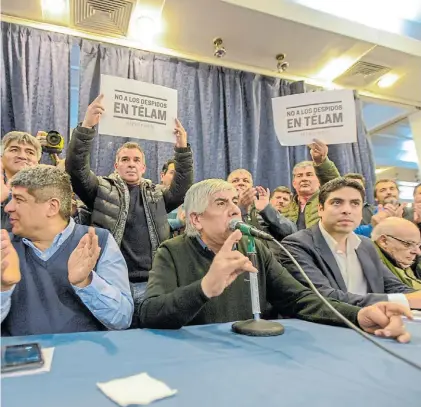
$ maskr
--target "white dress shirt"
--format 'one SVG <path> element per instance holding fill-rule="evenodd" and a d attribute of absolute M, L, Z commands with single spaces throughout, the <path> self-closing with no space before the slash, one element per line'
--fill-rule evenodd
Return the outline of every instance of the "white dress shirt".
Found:
<path fill-rule="evenodd" d="M 361 243 L 361 239 L 353 232 L 348 235 L 346 242 L 346 252 L 340 250 L 338 242 L 326 231 L 321 222 L 319 222 L 319 228 L 335 259 L 344 281 L 348 292 L 360 295 L 368 295 L 368 283 L 363 271 L 360 261 L 357 255 L 356 251 Z M 404 294 L 388 294 L 388 301 L 402 304 L 409 307 L 408 300 Z"/>

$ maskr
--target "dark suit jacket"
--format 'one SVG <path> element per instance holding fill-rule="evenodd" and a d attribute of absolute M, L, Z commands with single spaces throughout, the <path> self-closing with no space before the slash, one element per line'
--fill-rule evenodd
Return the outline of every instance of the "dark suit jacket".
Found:
<path fill-rule="evenodd" d="M 368 295 L 359 295 L 348 292 L 338 265 L 317 224 L 309 229 L 302 230 L 284 239 L 282 243 L 290 252 L 319 291 L 326 297 L 336 299 L 353 305 L 364 306 L 381 301 L 387 301 L 387 294 L 398 293 L 410 293 L 414 291 L 399 280 L 381 261 L 371 240 L 360 235 L 361 243 L 356 251 L 361 264 L 362 270 L 368 283 Z M 281 258 L 282 265 L 287 268 L 294 277 L 304 285 L 308 285 L 296 267 L 286 254 L 282 253 Z"/>

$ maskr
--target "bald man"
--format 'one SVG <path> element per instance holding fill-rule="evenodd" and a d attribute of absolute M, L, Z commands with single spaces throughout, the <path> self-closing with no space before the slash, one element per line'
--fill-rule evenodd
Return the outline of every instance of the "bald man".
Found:
<path fill-rule="evenodd" d="M 415 224 L 405 219 L 396 217 L 389 217 L 377 225 L 372 232 L 372 240 L 375 242 L 376 248 L 382 261 L 390 271 L 400 279 L 403 283 L 416 290 L 421 290 L 421 280 L 417 279 L 411 267 L 417 257 L 420 253 L 421 238 L 419 229 Z"/>

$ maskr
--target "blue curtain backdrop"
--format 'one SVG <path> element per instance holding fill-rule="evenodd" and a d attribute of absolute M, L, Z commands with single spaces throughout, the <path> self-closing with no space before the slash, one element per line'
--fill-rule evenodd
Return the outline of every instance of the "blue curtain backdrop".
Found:
<path fill-rule="evenodd" d="M 1 137 L 11 130 L 26 131 L 34 135 L 40 130 L 58 130 L 68 141 L 69 131 L 69 85 L 71 37 L 64 35 L 1 22 L 1 45 L 2 49 L 1 62 Z"/>
<path fill-rule="evenodd" d="M 178 115 L 187 131 L 194 153 L 196 181 L 212 177 L 225 178 L 229 172 L 237 168 L 246 168 L 254 175 L 255 183 L 272 188 L 281 185 L 291 186 L 291 168 L 298 162 L 309 158 L 308 147 L 283 147 L 279 144 L 273 126 L 271 98 L 305 92 L 303 82 L 290 83 L 284 80 L 149 53 L 131 49 L 82 40 L 80 46 L 80 80 L 79 119 L 82 120 L 87 106 L 99 94 L 101 73 L 148 82 L 177 89 L 178 93 Z M 374 163 L 362 120 L 360 103 L 357 99 L 358 143 L 330 146 L 330 155 L 342 173 L 353 171 L 362 173 L 366 177 L 369 196 L 372 192 L 372 181 L 374 177 Z M 91 162 L 94 170 L 101 176 L 111 172 L 116 150 L 124 142 L 130 140 L 122 135 L 118 137 L 99 135 L 96 140 Z M 173 145 L 166 143 L 139 140 L 146 153 L 148 170 L 146 176 L 157 182 L 159 172 L 164 162 L 173 155 Z"/>
<path fill-rule="evenodd" d="M 80 45 L 79 110 L 79 120 L 82 120 L 88 104 L 99 94 L 101 73 L 149 82 L 177 89 L 179 102 L 178 115 L 187 131 L 194 153 L 196 181 L 211 177 L 225 178 L 229 172 L 237 168 L 246 168 L 254 175 L 255 183 L 272 188 L 281 185 L 291 186 L 291 168 L 298 162 L 309 158 L 307 147 L 282 147 L 277 140 L 273 125 L 271 98 L 305 92 L 303 82 L 291 83 L 283 80 L 145 52 L 73 38 L 65 35 L 28 28 L 3 22 L 1 26 L 2 53 L 1 62 L 1 136 L 12 130 L 28 131 L 35 135 L 38 130 L 58 130 L 67 140 L 69 131 L 70 89 L 70 52 L 73 42 Z M 362 173 L 366 177 L 368 197 L 372 197 L 372 188 L 374 177 L 374 161 L 362 119 L 360 102 L 356 99 L 358 143 L 329 146 L 329 156 L 336 164 L 342 174 L 349 171 Z M 130 140 L 122 135 L 118 137 L 99 135 L 96 139 L 92 155 L 92 167 L 100 176 L 111 172 L 116 151 L 123 142 Z M 159 172 L 164 162 L 173 155 L 173 144 L 139 140 L 147 157 L 147 177 L 158 181 Z"/>

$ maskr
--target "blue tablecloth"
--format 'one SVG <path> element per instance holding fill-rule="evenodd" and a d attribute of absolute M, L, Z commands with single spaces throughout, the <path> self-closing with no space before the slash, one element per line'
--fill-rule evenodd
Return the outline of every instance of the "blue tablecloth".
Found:
<path fill-rule="evenodd" d="M 231 324 L 211 325 L 185 328 L 178 331 L 146 330 L 131 330 L 120 332 L 105 332 L 3 339 L 3 344 L 13 344 L 37 340 L 45 347 L 56 346 L 51 372 L 42 374 L 2 380 L 2 407 L 112 407 L 116 405 L 96 387 L 96 383 L 145 372 L 178 390 L 177 396 L 157 402 L 157 406 L 209 407 L 224 406 L 272 406 L 276 407 L 317 406 L 363 407 L 367 406 L 396 407 L 421 407 L 421 373 L 382 351 L 349 329 L 326 326 L 295 320 L 284 320 L 285 334 L 279 337 L 255 338 L 237 335 L 230 331 Z M 407 325 L 413 336 L 412 343 L 404 345 L 385 339 L 380 340 L 388 347 L 421 364 L 421 324 L 411 323 Z"/>

